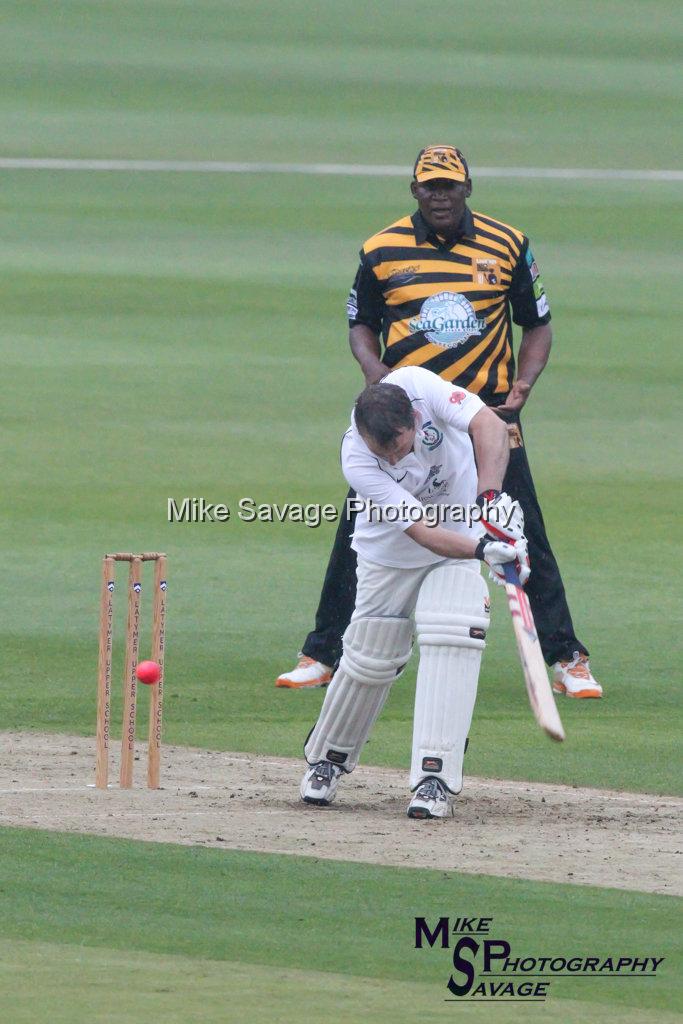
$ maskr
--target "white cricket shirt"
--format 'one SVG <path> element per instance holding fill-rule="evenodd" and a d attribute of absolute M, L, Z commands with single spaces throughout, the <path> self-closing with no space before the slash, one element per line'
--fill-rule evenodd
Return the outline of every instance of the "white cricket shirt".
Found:
<path fill-rule="evenodd" d="M 342 470 L 348 482 L 361 498 L 371 501 L 377 509 L 384 510 L 393 518 L 397 509 L 396 522 L 375 521 L 365 509 L 358 513 L 352 545 L 357 554 L 372 562 L 394 567 L 419 567 L 442 561 L 444 557 L 431 552 L 406 536 L 404 531 L 416 521 L 415 517 L 424 505 L 469 506 L 475 504 L 477 493 L 477 474 L 472 444 L 468 431 L 470 420 L 485 406 L 477 395 L 447 382 L 432 372 L 420 367 L 404 367 L 389 373 L 382 382 L 400 386 L 408 395 L 420 418 L 412 451 L 394 466 L 370 451 L 356 427 L 353 415 L 350 428 L 343 437 L 341 449 Z M 456 521 L 449 511 L 439 524 L 448 529 L 478 538 L 483 530 Z"/>

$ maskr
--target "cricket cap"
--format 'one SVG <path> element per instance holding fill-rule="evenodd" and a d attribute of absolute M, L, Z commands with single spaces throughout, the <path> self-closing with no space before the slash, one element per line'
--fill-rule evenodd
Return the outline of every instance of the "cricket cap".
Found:
<path fill-rule="evenodd" d="M 469 172 L 467 163 L 463 155 L 457 148 L 447 145 L 430 145 L 421 150 L 416 160 L 413 173 L 414 179 L 418 182 L 425 182 L 430 180 L 444 178 L 463 182 L 469 178 Z"/>

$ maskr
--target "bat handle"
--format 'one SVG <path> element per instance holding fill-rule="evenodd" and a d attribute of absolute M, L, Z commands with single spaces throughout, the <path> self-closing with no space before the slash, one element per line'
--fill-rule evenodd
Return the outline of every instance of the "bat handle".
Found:
<path fill-rule="evenodd" d="M 506 581 L 507 582 L 517 587 L 522 587 L 514 562 L 510 561 L 510 562 L 503 563 L 503 570 Z"/>

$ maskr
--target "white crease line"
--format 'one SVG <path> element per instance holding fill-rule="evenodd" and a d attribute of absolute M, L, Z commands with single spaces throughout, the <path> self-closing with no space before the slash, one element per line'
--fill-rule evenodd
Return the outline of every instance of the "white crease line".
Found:
<path fill-rule="evenodd" d="M 34 788 L 0 789 L 0 795 L 7 795 L 27 793 L 58 793 L 79 792 L 90 787 L 86 783 L 85 785 L 74 787 L 54 787 Z"/>
<path fill-rule="evenodd" d="M 12 789 L 0 789 L 0 795 L 26 794 L 73 793 L 93 790 L 97 788 L 94 783 L 77 786 L 65 787 L 22 788 Z M 177 785 L 173 785 L 154 791 L 143 785 L 135 786 L 130 790 L 123 790 L 116 784 L 109 784 L 108 788 L 109 792 L 130 792 L 134 793 L 147 792 L 157 792 L 165 794 L 180 795 L 185 795 Z M 219 791 L 221 787 L 195 785 L 191 783 L 183 784 L 182 790 L 186 787 L 188 792 L 200 790 Z"/>
<path fill-rule="evenodd" d="M 32 158 L 16 157 L 0 158 L 0 169 L 13 170 L 56 170 L 65 171 L 215 173 L 221 174 L 238 173 L 250 174 L 269 173 L 374 177 L 409 177 L 412 169 L 402 165 L 368 165 L 362 164 L 288 163 L 172 160 Z M 483 166 L 472 168 L 472 177 L 583 180 L 663 181 L 668 182 L 683 181 L 683 170 L 670 169 L 509 167 Z"/>
<path fill-rule="evenodd" d="M 582 800 L 589 796 L 599 808 L 602 804 L 617 802 L 632 804 L 641 812 L 655 814 L 659 812 L 683 810 L 683 800 L 670 794 L 664 795 L 612 791 L 604 792 L 587 788 L 562 787 L 549 783 L 532 783 L 513 780 L 494 780 L 472 777 L 470 781 L 472 790 L 463 794 L 464 799 L 476 800 L 475 788 L 497 795 L 519 797 L 528 801 L 544 796 L 554 797 L 558 800 Z M 107 789 L 111 792 L 147 793 L 155 792 L 161 795 L 188 795 L 190 791 L 223 792 L 232 791 L 229 781 L 222 785 L 209 785 L 195 784 L 189 781 L 181 783 L 169 781 L 158 790 L 150 790 L 143 784 L 134 787 L 130 790 L 122 790 L 117 783 L 110 783 Z M 0 788 L 0 795 L 81 792 L 97 789 L 94 782 L 68 787 Z M 370 777 L 370 771 L 366 767 L 358 772 L 359 782 Z M 242 762 L 236 760 L 232 767 L 240 767 Z M 400 782 L 395 785 L 401 789 Z M 283 767 L 290 768 L 285 762 Z"/>

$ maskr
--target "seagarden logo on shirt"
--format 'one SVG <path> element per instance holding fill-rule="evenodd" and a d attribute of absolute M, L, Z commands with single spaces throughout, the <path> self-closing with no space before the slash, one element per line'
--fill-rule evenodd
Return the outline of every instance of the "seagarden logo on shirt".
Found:
<path fill-rule="evenodd" d="M 480 335 L 486 326 L 486 319 L 478 317 L 472 305 L 465 296 L 459 293 L 445 291 L 429 297 L 422 305 L 419 316 L 410 320 L 409 327 L 412 333 L 423 332 L 429 341 L 445 348 L 453 348 L 463 343 L 471 337 Z"/>

